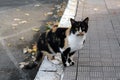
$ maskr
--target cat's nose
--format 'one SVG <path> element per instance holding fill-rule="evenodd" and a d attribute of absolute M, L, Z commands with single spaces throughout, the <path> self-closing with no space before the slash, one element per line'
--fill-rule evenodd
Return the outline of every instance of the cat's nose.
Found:
<path fill-rule="evenodd" d="M 85 32 L 79 32 L 80 33 L 76 35 L 78 36 L 84 36 Z"/>

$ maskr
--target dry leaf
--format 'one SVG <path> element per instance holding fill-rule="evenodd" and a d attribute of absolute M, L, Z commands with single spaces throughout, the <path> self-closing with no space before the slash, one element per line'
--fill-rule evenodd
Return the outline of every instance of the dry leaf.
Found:
<path fill-rule="evenodd" d="M 20 9 L 16 9 L 16 11 L 20 11 Z"/>
<path fill-rule="evenodd" d="M 14 21 L 20 21 L 22 19 L 16 18 L 14 18 Z"/>
<path fill-rule="evenodd" d="M 8 43 L 7 46 L 10 47 L 12 46 L 11 43 Z"/>
<path fill-rule="evenodd" d="M 35 4 L 34 7 L 40 7 L 40 4 Z"/>
<path fill-rule="evenodd" d="M 28 22 L 25 20 L 21 21 L 20 20 L 19 24 L 23 24 Z"/>
<path fill-rule="evenodd" d="M 59 25 L 59 22 L 57 21 L 53 23 L 55 24 L 53 25 Z"/>
<path fill-rule="evenodd" d="M 52 15 L 54 13 L 52 12 L 48 12 L 47 15 Z"/>
<path fill-rule="evenodd" d="M 23 37 L 21 37 L 20 40 L 24 41 L 26 39 Z"/>
<path fill-rule="evenodd" d="M 58 16 L 62 16 L 63 15 L 63 11 L 59 11 L 57 14 Z"/>
<path fill-rule="evenodd" d="M 48 25 L 52 25 L 54 23 L 50 21 L 45 23 Z"/>
<path fill-rule="evenodd" d="M 40 31 L 40 29 L 38 28 L 32 28 L 32 30 L 36 32 Z"/>
<path fill-rule="evenodd" d="M 34 44 L 32 48 L 33 51 L 36 52 L 37 52 L 37 44 Z"/>
<path fill-rule="evenodd" d="M 28 49 L 28 53 L 32 53 L 33 50 L 32 49 Z"/>
<path fill-rule="evenodd" d="M 93 10 L 98 11 L 98 8 L 94 8 Z"/>
<path fill-rule="evenodd" d="M 23 52 L 24 54 L 28 52 L 29 47 L 25 47 L 27 48 L 23 48 Z"/>
<path fill-rule="evenodd" d="M 13 23 L 12 26 L 18 26 L 18 24 L 17 23 Z"/>
<path fill-rule="evenodd" d="M 31 15 L 29 13 L 25 13 L 26 17 L 27 16 Z"/>
<path fill-rule="evenodd" d="M 55 5 L 56 8 L 59 9 L 61 8 L 61 5 Z"/>
<path fill-rule="evenodd" d="M 57 15 L 53 15 L 54 18 L 58 18 L 58 16 Z"/>
<path fill-rule="evenodd" d="M 32 55 L 36 55 L 35 54 L 37 51 L 37 43 L 36 43 L 32 45 L 32 49 L 31 49 L 28 47 L 24 48 L 23 51 L 24 55 L 26 53 L 31 53 Z"/>

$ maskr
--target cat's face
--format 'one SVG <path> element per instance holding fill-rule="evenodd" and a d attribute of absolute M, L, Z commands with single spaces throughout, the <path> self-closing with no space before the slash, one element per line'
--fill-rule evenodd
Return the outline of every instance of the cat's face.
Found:
<path fill-rule="evenodd" d="M 75 34 L 77 36 L 82 36 L 87 33 L 88 29 L 88 24 L 89 18 L 88 17 L 86 18 L 82 21 L 76 21 L 73 19 L 72 18 L 70 19 L 72 27 L 71 28 L 71 33 Z"/>

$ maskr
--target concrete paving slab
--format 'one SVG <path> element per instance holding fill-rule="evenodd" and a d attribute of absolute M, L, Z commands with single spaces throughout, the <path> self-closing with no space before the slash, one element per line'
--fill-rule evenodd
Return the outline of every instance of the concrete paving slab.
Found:
<path fill-rule="evenodd" d="M 79 63 L 78 67 L 78 71 L 75 70 L 76 74 L 74 77 L 78 76 L 76 77 L 78 78 L 74 80 L 118 80 L 120 79 L 119 75 L 120 71 L 119 69 L 120 63 L 119 65 L 120 59 L 120 48 L 118 35 L 119 35 L 119 29 L 120 23 L 119 25 L 120 19 L 119 14 L 118 14 L 120 9 L 118 6 L 120 1 L 118 0 L 102 0 L 98 1 L 94 0 L 81 0 L 78 6 L 76 18 L 78 20 L 82 19 L 88 16 L 89 18 L 90 16 L 89 29 L 86 42 L 84 47 L 83 49 L 79 51 L 79 59 L 77 59 Z M 70 78 L 69 74 L 68 77 Z M 82 6 L 82 7 L 79 6 L 83 5 Z M 70 72 L 65 72 L 68 73 Z M 87 51 L 87 55 L 86 53 Z M 73 79 L 73 76 L 72 77 Z"/>

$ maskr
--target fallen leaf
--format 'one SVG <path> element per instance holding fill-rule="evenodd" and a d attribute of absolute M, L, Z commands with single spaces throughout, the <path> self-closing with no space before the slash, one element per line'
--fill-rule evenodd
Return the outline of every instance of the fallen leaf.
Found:
<path fill-rule="evenodd" d="M 16 11 L 20 11 L 20 9 L 16 9 Z"/>
<path fill-rule="evenodd" d="M 26 39 L 23 37 L 21 37 L 20 40 L 24 41 Z"/>
<path fill-rule="evenodd" d="M 36 32 L 40 31 L 40 29 L 38 28 L 32 28 L 32 30 Z"/>
<path fill-rule="evenodd" d="M 22 19 L 16 18 L 14 18 L 14 21 L 20 21 Z"/>
<path fill-rule="evenodd" d="M 53 23 L 55 24 L 53 25 L 59 25 L 59 22 L 57 21 Z"/>
<path fill-rule="evenodd" d="M 37 44 L 35 44 L 37 43 L 33 44 L 32 50 L 35 52 L 37 52 Z"/>
<path fill-rule="evenodd" d="M 61 8 L 61 5 L 55 5 L 56 8 L 59 9 Z"/>
<path fill-rule="evenodd" d="M 18 24 L 17 23 L 13 23 L 12 26 L 18 26 Z"/>
<path fill-rule="evenodd" d="M 53 22 L 49 21 L 50 22 L 46 22 L 47 25 L 53 25 Z"/>
<path fill-rule="evenodd" d="M 8 43 L 7 46 L 10 47 L 12 46 L 11 43 Z"/>
<path fill-rule="evenodd" d="M 28 53 L 32 53 L 33 50 L 32 49 L 28 49 Z"/>
<path fill-rule="evenodd" d="M 48 12 L 47 15 L 52 15 L 54 13 L 52 12 Z"/>
<path fill-rule="evenodd" d="M 53 18 L 58 18 L 58 16 L 57 15 L 53 15 Z"/>
<path fill-rule="evenodd" d="M 25 20 L 21 21 L 20 20 L 19 24 L 23 24 L 28 22 Z"/>
<path fill-rule="evenodd" d="M 98 8 L 94 8 L 93 10 L 98 11 Z"/>
<path fill-rule="evenodd" d="M 58 16 L 62 16 L 63 15 L 63 11 L 59 11 L 57 14 Z"/>
<path fill-rule="evenodd" d="M 25 13 L 26 17 L 27 16 L 31 15 L 29 13 Z"/>
<path fill-rule="evenodd" d="M 28 51 L 29 47 L 28 46 L 25 48 L 23 48 L 23 52 L 25 55 Z"/>
<path fill-rule="evenodd" d="M 35 4 L 34 7 L 40 7 L 40 4 Z"/>

